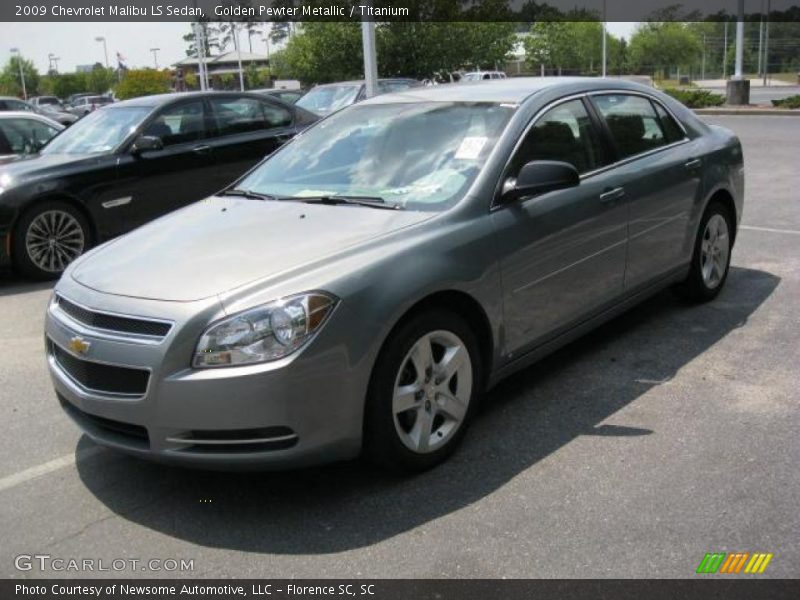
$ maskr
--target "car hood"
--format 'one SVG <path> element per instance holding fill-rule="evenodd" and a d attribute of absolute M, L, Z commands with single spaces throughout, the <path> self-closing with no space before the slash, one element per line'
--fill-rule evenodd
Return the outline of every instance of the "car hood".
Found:
<path fill-rule="evenodd" d="M 108 159 L 106 155 L 57 154 L 35 154 L 21 157 L 9 163 L 0 166 L 0 175 L 9 177 L 13 185 L 17 185 L 33 179 L 50 176 L 58 173 L 65 168 L 72 169 L 83 162 L 88 166 L 104 159 Z"/>
<path fill-rule="evenodd" d="M 356 245 L 430 218 L 434 213 L 379 209 L 347 205 L 327 206 L 288 201 L 266 201 L 224 197 L 211 197 L 165 216 L 99 248 L 77 262 L 71 272 L 71 277 L 82 285 L 104 293 L 149 299 L 186 302 L 207 298 L 256 281 L 315 264 Z"/>

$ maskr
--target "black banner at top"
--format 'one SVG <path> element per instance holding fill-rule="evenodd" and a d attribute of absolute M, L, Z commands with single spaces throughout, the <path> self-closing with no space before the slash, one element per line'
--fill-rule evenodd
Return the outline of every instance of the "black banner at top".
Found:
<path fill-rule="evenodd" d="M 502 21 L 511 22 L 604 20 L 613 22 L 668 21 L 737 20 L 737 0 L 424 0 L 3 0 L 0 4 L 0 21 L 49 21 L 53 22 L 90 21 L 294 21 L 435 21 Z M 770 0 L 769 21 L 800 21 L 800 0 Z M 744 0 L 744 20 L 760 21 L 765 4 L 760 0 Z"/>

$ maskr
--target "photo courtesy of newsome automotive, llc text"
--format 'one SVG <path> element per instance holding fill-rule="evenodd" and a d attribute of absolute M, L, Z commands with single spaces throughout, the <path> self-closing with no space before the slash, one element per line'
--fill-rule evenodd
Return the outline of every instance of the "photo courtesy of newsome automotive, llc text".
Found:
<path fill-rule="evenodd" d="M 800 23 L 800 0 L 167 0 L 11 0 L 0 4 L 0 411 L 0 599 L 309 600 L 528 600 L 532 599 L 777 600 L 800 598 Z"/>

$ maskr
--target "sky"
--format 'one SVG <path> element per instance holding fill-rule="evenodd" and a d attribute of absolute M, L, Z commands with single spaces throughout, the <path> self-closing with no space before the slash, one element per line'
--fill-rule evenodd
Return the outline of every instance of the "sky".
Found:
<path fill-rule="evenodd" d="M 122 22 L 42 23 L 16 23 L 0 22 L 0 66 L 6 62 L 10 48 L 18 48 L 24 57 L 34 62 L 38 70 L 43 73 L 48 70 L 48 54 L 59 56 L 58 67 L 59 72 L 72 72 L 77 65 L 90 65 L 96 62 L 105 62 L 103 44 L 94 40 L 99 36 L 105 37 L 108 51 L 108 61 L 114 66 L 117 51 L 125 57 L 129 68 L 155 65 L 151 48 L 161 48 L 157 53 L 159 67 L 170 65 L 184 58 L 186 45 L 181 36 L 190 32 L 190 23 L 172 22 L 126 23 Z M 609 33 L 628 38 L 637 24 L 629 22 L 608 23 Z M 254 53 L 266 54 L 266 44 L 255 36 L 252 40 Z M 246 52 L 249 48 L 245 35 L 241 35 L 242 50 Z"/>

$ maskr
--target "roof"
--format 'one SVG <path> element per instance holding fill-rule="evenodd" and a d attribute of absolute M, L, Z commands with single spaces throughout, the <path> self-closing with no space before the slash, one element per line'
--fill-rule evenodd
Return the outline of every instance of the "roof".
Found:
<path fill-rule="evenodd" d="M 368 103 L 380 103 L 425 101 L 458 102 L 497 102 L 520 103 L 538 91 L 559 87 L 570 88 L 571 91 L 578 91 L 573 88 L 584 88 L 590 90 L 608 88 L 642 90 L 645 86 L 614 78 L 574 77 L 523 77 L 471 82 L 464 82 L 434 86 L 416 87 L 398 92 L 378 95 L 363 102 Z"/>
<path fill-rule="evenodd" d="M 177 92 L 144 96 L 116 102 L 103 109 L 109 108 L 126 107 L 157 107 L 177 100 L 218 96 L 225 93 L 230 93 L 240 95 L 258 96 L 249 91 L 242 92 L 237 90 L 214 90 L 210 91 L 199 91 Z"/>
<path fill-rule="evenodd" d="M 28 111 L 0 111 L 0 120 L 15 118 L 30 118 L 49 125 L 60 130 L 64 128 L 64 126 L 56 121 L 40 114 Z"/>
<path fill-rule="evenodd" d="M 315 88 L 320 88 L 330 86 L 353 85 L 364 85 L 366 80 L 348 80 L 346 81 L 340 81 L 321 84 L 316 85 Z M 400 77 L 389 77 L 385 78 L 379 78 L 377 82 L 405 81 L 418 83 L 422 83 L 417 80 L 412 78 Z"/>
<path fill-rule="evenodd" d="M 212 65 L 222 63 L 237 63 L 239 59 L 238 53 L 235 51 L 223 53 L 219 55 L 206 57 L 205 62 L 206 65 Z M 245 52 L 241 52 L 241 60 L 243 63 L 260 61 L 267 62 L 270 58 L 266 55 Z M 172 66 L 180 66 L 197 65 L 199 61 L 194 57 L 187 57 L 177 62 Z"/>

